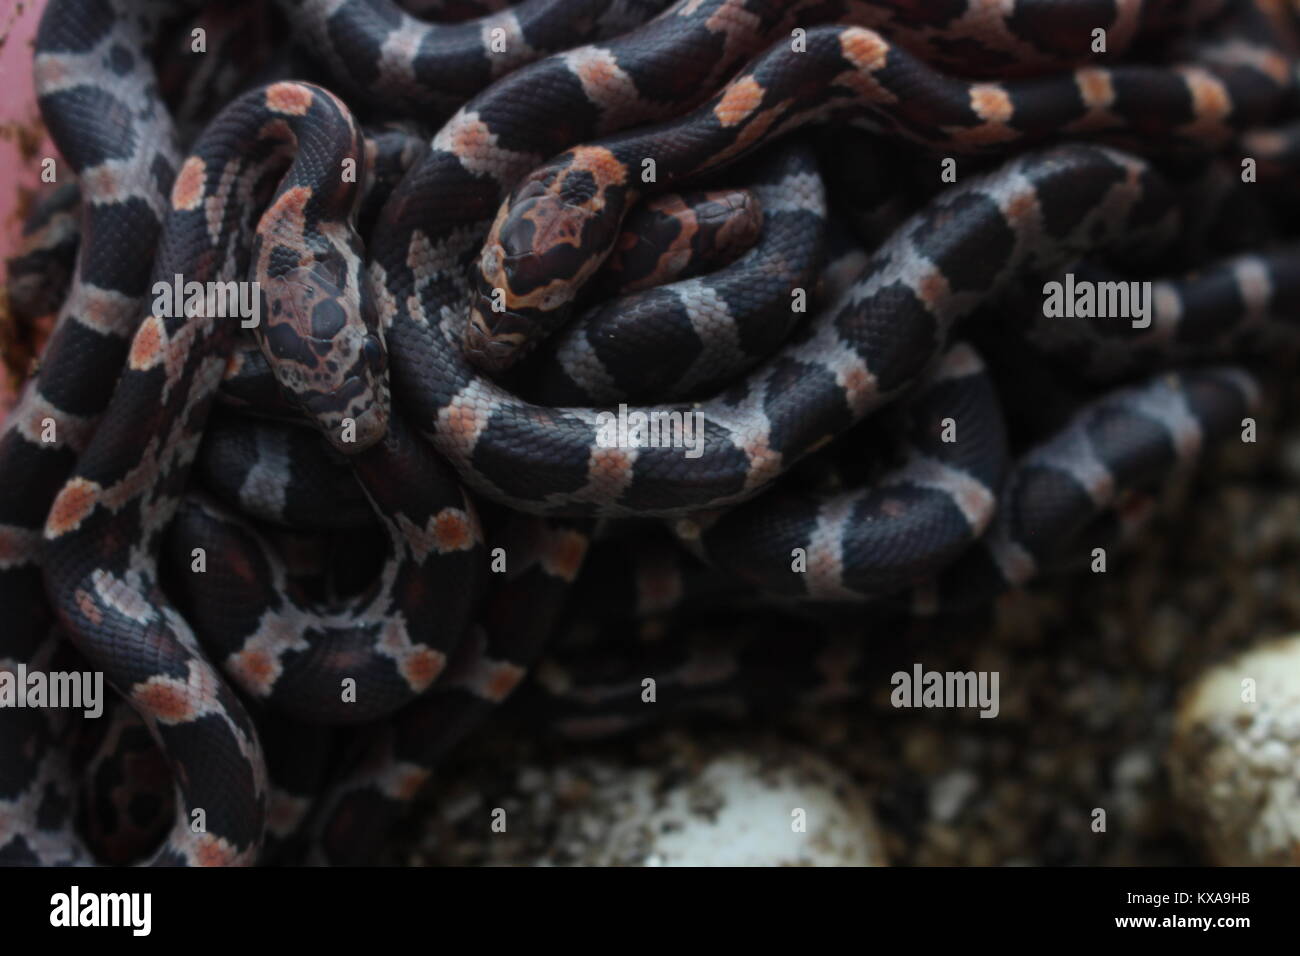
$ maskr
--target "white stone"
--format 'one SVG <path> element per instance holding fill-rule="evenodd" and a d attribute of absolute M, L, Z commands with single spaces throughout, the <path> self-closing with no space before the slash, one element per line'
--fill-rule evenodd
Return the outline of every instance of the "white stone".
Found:
<path fill-rule="evenodd" d="M 1192 827 L 1215 863 L 1226 865 L 1300 865 L 1300 687 L 1300 634 L 1263 644 L 1202 674 L 1184 693 L 1178 711 L 1168 760 L 1174 791 Z M 1255 680 L 1255 701 L 1243 701 L 1242 682 L 1246 677 Z"/>
<path fill-rule="evenodd" d="M 809 752 L 765 742 L 754 750 L 726 749 L 700 759 L 673 759 L 663 768 L 628 768 L 614 773 L 578 771 L 595 785 L 588 799 L 568 812 L 573 818 L 554 821 L 566 841 L 576 837 L 584 845 L 576 860 L 583 865 L 699 866 L 850 865 L 885 865 L 883 842 L 866 797 L 851 779 Z M 803 810 L 806 832 L 796 829 L 796 809 Z"/>

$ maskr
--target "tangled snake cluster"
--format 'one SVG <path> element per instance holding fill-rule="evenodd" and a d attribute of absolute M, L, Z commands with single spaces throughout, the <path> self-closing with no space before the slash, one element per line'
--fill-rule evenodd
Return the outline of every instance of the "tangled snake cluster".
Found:
<path fill-rule="evenodd" d="M 14 674 L 101 672 L 115 693 L 98 720 L 58 707 L 0 708 L 0 862 L 366 862 L 447 752 L 522 683 L 519 703 L 568 733 L 607 733 L 685 706 L 828 699 L 856 692 L 872 633 L 968 614 L 1042 573 L 1074 565 L 1134 534 L 1168 477 L 1242 432 L 1262 394 L 1254 376 L 1295 355 L 1300 299 L 1293 168 L 1300 153 L 1300 9 L 1281 0 L 598 0 L 215 0 L 51 0 L 40 25 L 34 66 L 42 114 L 61 154 L 59 187 L 35 209 L 10 272 L 9 310 L 20 322 L 58 311 L 54 332 L 0 438 L 0 667 Z M 1112 290 L 1151 283 L 1143 317 L 1044 314 L 1050 281 Z"/>

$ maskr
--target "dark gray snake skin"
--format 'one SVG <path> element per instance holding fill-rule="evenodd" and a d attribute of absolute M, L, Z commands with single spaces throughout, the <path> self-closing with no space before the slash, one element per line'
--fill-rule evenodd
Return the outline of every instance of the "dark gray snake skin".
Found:
<path fill-rule="evenodd" d="M 274 19 L 260 5 L 142 0 L 53 0 L 43 19 L 34 59 L 42 112 L 62 156 L 61 189 L 37 210 L 10 274 L 9 317 L 20 330 L 57 310 L 57 326 L 0 437 L 0 668 L 101 670 L 117 694 L 100 724 L 51 709 L 0 710 L 0 863 L 366 863 L 445 754 L 521 684 L 562 730 L 597 735 L 637 724 L 639 678 L 652 672 L 675 707 L 837 698 L 864 686 L 872 633 L 965 613 L 1134 530 L 1166 479 L 1239 431 L 1262 395 L 1250 372 L 1215 362 L 1280 357 L 1296 342 L 1297 17 L 1267 0 L 905 4 L 840 0 L 278 0 Z M 993 327 L 1038 362 L 1107 386 L 1052 432 L 1018 444 L 985 340 Z M 1152 326 L 1044 319 L 1035 289 L 1066 272 L 1095 281 L 1154 277 Z M 152 314 L 150 288 L 179 274 L 192 281 L 259 281 L 265 321 L 249 334 L 225 316 Z M 882 154 L 865 176 L 957 166 L 956 181 L 853 182 L 856 148 Z M 640 645 L 637 627 L 700 606 L 677 640 Z M 175 47 L 200 24 L 217 57 Z M 749 608 L 795 614 L 795 625 L 740 620 Z M 610 430 L 643 417 L 668 436 Z M 1241 182 L 1241 154 L 1258 157 L 1258 181 Z M 1223 227 L 1250 204 L 1246 228 Z"/>

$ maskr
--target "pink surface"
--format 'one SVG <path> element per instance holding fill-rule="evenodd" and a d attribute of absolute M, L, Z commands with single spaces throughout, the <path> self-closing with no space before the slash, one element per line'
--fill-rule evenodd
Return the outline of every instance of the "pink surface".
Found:
<path fill-rule="evenodd" d="M 53 187 L 39 183 L 40 161 L 54 152 L 39 120 L 32 80 L 32 45 L 45 0 L 0 0 L 0 284 L 8 280 L 3 260 L 15 251 L 24 216 L 33 192 Z M 0 422 L 15 398 L 12 378 L 0 363 Z"/>
<path fill-rule="evenodd" d="M 44 0 L 0 0 L 0 142 L 0 257 L 11 254 L 20 226 L 23 207 L 20 198 L 23 190 L 39 187 L 39 161 L 53 151 L 47 139 L 40 145 L 35 156 L 25 155 L 19 144 L 41 131 L 32 82 L 32 44 Z"/>

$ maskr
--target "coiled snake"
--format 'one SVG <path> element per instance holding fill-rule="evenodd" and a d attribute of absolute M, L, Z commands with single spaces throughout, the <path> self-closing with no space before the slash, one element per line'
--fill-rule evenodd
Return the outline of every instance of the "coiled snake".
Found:
<path fill-rule="evenodd" d="M 34 61 L 43 117 L 76 181 L 33 218 L 26 254 L 13 262 L 12 311 L 21 318 L 61 304 L 55 331 L 0 438 L 0 604 L 5 668 L 102 670 L 119 698 L 95 768 L 150 734 L 175 786 L 171 819 L 112 855 L 193 864 L 366 861 L 445 752 L 517 687 L 551 640 L 594 534 L 617 533 L 617 519 L 655 519 L 730 602 L 841 604 L 898 620 L 973 608 L 1131 522 L 1134 500 L 1240 427 L 1260 397 L 1250 373 L 1225 363 L 1294 346 L 1298 252 L 1280 223 L 1191 252 L 1187 226 L 1206 214 L 1193 189 L 1217 171 L 1230 207 L 1250 187 L 1287 204 L 1297 106 L 1295 13 L 1267 0 L 906 4 L 845 0 L 533 0 L 518 3 L 280 0 L 274 23 L 235 3 L 52 0 L 43 18 Z M 1067 270 L 1103 281 L 1155 275 L 1154 324 L 1144 329 L 1032 319 L 1014 332 L 1044 363 L 1063 353 L 1099 383 L 1120 383 L 1032 441 L 1008 433 L 998 382 L 966 333 L 1033 297 L 1034 283 Z M 0 862 L 88 862 L 113 842 L 76 823 L 78 722 L 52 709 L 0 710 Z M 850 128 L 867 131 L 870 148 L 935 173 L 925 186 L 877 184 L 904 197 L 882 243 L 852 239 L 825 153 Z M 555 660 L 538 688 L 582 731 L 626 727 L 610 688 Z M 153 290 L 174 283 L 257 282 L 261 322 L 248 333 L 208 297 L 171 311 Z M 185 72 L 174 42 L 203 23 L 224 69 Z M 625 613 L 667 613 L 687 592 L 663 573 Z M 689 658 L 661 676 L 697 693 L 716 681 Z M 824 668 L 811 697 L 847 684 L 848 667 Z M 1261 180 L 1234 177 L 1249 148 L 1259 154 Z M 712 673 L 719 685 L 745 679 L 737 658 Z M 824 465 L 839 475 L 829 484 L 799 478 Z M 79 240 L 66 230 L 68 208 L 80 209 Z M 888 418 L 894 440 L 868 446 Z"/>

